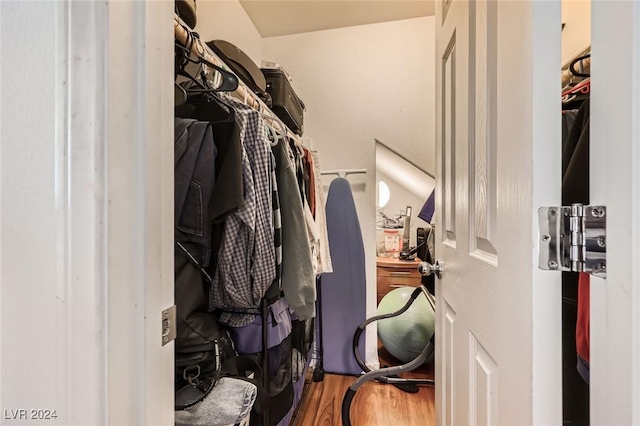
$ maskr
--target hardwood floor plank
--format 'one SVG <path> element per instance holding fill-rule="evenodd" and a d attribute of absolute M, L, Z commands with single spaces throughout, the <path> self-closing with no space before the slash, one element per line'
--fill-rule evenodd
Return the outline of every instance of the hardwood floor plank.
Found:
<path fill-rule="evenodd" d="M 435 392 L 432 387 L 420 386 L 419 393 L 411 394 L 403 392 L 391 385 L 369 382 L 362 386 L 356 394 L 351 407 L 351 422 L 353 426 L 424 426 L 435 425 Z M 297 417 L 296 426 L 342 426 L 341 407 L 344 394 L 348 387 L 355 381 L 356 377 L 326 374 L 322 383 L 309 382 L 310 389 Z"/>

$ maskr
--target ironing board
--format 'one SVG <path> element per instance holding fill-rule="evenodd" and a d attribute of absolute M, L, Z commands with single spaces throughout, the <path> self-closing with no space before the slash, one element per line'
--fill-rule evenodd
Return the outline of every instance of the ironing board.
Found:
<path fill-rule="evenodd" d="M 324 371 L 331 373 L 357 375 L 362 372 L 353 355 L 352 343 L 354 330 L 366 319 L 366 278 L 364 245 L 356 209 L 349 182 L 343 178 L 336 178 L 330 185 L 326 206 L 326 217 L 330 250 L 333 267 L 333 273 L 322 275 L 320 284 L 322 288 L 320 295 L 322 310 L 320 317 L 324 334 L 322 351 Z"/>

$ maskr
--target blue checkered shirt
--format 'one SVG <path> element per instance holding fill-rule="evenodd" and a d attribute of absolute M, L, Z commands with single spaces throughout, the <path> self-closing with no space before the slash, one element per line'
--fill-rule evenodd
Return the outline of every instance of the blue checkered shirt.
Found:
<path fill-rule="evenodd" d="M 221 311 L 220 322 L 235 327 L 243 326 L 253 322 L 260 306 L 263 296 L 276 277 L 276 260 L 274 244 L 274 226 L 272 204 L 272 189 L 271 185 L 272 173 L 271 151 L 263 120 L 258 112 L 226 95 L 221 95 L 226 103 L 234 107 L 241 132 L 244 203 L 237 211 L 225 220 L 222 241 L 219 249 L 217 266 L 213 279 L 209 301 L 210 309 Z"/>

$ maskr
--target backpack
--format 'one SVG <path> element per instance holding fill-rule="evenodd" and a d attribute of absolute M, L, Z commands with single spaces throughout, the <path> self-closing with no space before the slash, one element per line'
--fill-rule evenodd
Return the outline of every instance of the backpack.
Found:
<path fill-rule="evenodd" d="M 254 360 L 246 356 L 239 356 L 228 329 L 221 326 L 213 313 L 208 311 L 208 295 L 209 276 L 200 265 L 195 256 L 198 252 L 198 245 L 185 240 L 176 236 L 175 273 L 175 300 L 177 311 L 177 335 L 175 345 L 175 410 L 184 410 L 201 402 L 213 389 L 221 377 L 232 377 L 248 381 L 257 386 L 258 394 L 254 407 L 258 411 L 265 407 L 267 395 L 261 383 L 262 377 L 262 369 Z"/>
<path fill-rule="evenodd" d="M 176 344 L 175 359 L 175 410 L 182 410 L 190 407 L 202 401 L 211 391 L 219 379 L 225 375 L 234 375 L 231 367 L 230 360 L 238 357 L 228 331 L 224 329 L 220 329 L 214 316 L 210 314 L 209 322 L 216 336 L 212 342 L 204 347 L 195 347 L 193 351 Z M 256 375 L 261 377 L 260 366 L 251 364 L 247 367 Z M 236 369 L 235 374 L 241 375 Z"/>

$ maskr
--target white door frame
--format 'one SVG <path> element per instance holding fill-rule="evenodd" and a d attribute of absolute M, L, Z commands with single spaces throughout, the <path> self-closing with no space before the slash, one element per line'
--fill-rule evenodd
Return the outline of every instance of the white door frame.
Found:
<path fill-rule="evenodd" d="M 174 425 L 173 343 L 162 347 L 160 311 L 174 304 L 173 203 L 173 1 L 159 1 L 105 1 L 3 2 L 0 8 L 3 54 L 3 102 L 16 112 L 2 115 L 3 156 L 0 163 L 8 177 L 2 192 L 2 224 L 2 299 L 0 363 L 0 409 L 30 409 L 55 410 L 57 418 L 46 423 L 70 425 Z M 21 176 L 21 166 L 29 176 Z"/>
<path fill-rule="evenodd" d="M 66 324 L 67 340 L 61 340 L 58 351 L 67 366 L 66 390 L 59 395 L 60 405 L 65 407 L 68 424 L 90 424 L 147 425 L 173 425 L 173 344 L 161 346 L 161 310 L 173 305 L 173 100 L 171 88 L 173 79 L 172 1 L 58 2 L 59 45 L 68 60 L 59 64 L 60 82 L 58 93 L 61 130 L 58 135 L 61 202 L 61 239 L 66 249 L 66 287 L 69 297 L 60 318 Z"/>
<path fill-rule="evenodd" d="M 107 143 L 105 149 L 107 207 L 108 325 L 107 350 L 108 424 L 173 425 L 173 344 L 161 347 L 161 310 L 173 305 L 174 288 L 173 153 L 173 31 L 172 22 L 173 2 L 165 1 L 131 2 L 109 1 L 108 6 L 108 21 L 106 42 L 107 74 Z"/>
<path fill-rule="evenodd" d="M 592 78 L 590 142 L 590 201 L 592 205 L 607 206 L 607 280 L 591 277 L 590 401 L 592 425 L 640 425 L 640 149 L 640 3 L 632 1 L 592 1 Z"/>

